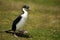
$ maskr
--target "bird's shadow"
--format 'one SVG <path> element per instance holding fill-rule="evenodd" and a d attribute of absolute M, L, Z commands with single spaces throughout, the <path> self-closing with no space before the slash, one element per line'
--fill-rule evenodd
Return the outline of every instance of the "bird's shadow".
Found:
<path fill-rule="evenodd" d="M 32 37 L 28 34 L 24 34 L 15 32 L 15 34 L 19 37 L 30 38 Z M 14 34 L 14 32 L 6 31 L 5 32 L 7 33 Z"/>

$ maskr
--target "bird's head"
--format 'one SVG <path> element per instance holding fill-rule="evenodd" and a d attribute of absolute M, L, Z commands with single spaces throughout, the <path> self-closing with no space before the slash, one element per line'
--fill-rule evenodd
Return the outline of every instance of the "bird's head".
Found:
<path fill-rule="evenodd" d="M 28 11 L 29 10 L 29 6 L 28 5 L 24 5 L 23 7 L 23 11 L 24 10 Z"/>

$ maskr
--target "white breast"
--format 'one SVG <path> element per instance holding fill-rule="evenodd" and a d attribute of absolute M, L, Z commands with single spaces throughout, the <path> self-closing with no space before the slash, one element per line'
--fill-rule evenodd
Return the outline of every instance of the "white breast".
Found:
<path fill-rule="evenodd" d="M 23 28 L 24 25 L 27 19 L 27 13 L 24 14 L 20 16 L 22 16 L 22 19 L 18 22 L 16 26 L 16 30 L 21 30 L 19 29 Z"/>

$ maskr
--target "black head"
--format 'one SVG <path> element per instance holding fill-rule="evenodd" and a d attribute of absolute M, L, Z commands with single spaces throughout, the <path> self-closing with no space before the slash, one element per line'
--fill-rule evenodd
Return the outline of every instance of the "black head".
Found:
<path fill-rule="evenodd" d="M 28 9 L 29 9 L 29 6 L 28 5 L 24 5 L 23 8 Z"/>

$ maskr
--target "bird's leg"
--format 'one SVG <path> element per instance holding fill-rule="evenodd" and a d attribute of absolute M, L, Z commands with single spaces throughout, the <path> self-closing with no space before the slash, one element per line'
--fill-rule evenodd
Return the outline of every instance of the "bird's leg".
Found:
<path fill-rule="evenodd" d="M 22 28 L 21 30 L 20 28 L 19 33 L 23 34 L 24 30 Z"/>
<path fill-rule="evenodd" d="M 25 30 L 23 30 L 18 31 L 22 34 L 27 34 L 29 32 Z"/>
<path fill-rule="evenodd" d="M 13 34 L 14 36 L 15 37 L 17 38 L 18 36 L 17 37 L 16 32 L 15 30 Z"/>

